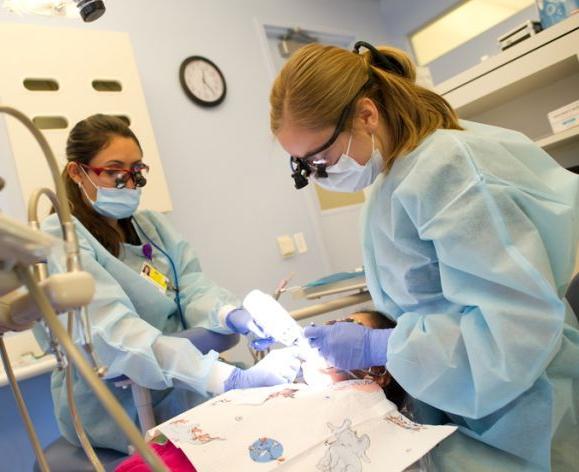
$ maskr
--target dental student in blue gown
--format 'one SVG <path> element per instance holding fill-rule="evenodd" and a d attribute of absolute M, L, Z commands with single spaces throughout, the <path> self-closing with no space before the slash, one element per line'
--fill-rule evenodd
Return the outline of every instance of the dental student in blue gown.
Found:
<path fill-rule="evenodd" d="M 317 44 L 301 48 L 289 59 L 275 81 L 271 94 L 271 128 L 289 155 L 296 188 L 304 187 L 310 179 L 325 189 L 347 193 L 369 188 L 363 219 L 362 245 L 368 287 L 377 310 L 388 314 L 398 323 L 394 329 L 372 330 L 349 322 L 305 328 L 309 340 L 333 366 L 350 370 L 382 364 L 413 399 L 417 420 L 430 424 L 456 424 L 459 430 L 432 451 L 433 463 L 439 471 L 579 471 L 579 335 L 577 318 L 564 297 L 573 274 L 578 232 L 579 177 L 563 168 L 523 133 L 459 119 L 444 98 L 416 84 L 416 72 L 407 55 L 393 48 L 376 48 L 367 43 L 357 43 L 353 51 Z"/>
<path fill-rule="evenodd" d="M 138 139 L 123 121 L 113 116 L 93 115 L 81 121 L 71 130 L 66 147 L 67 165 L 63 173 L 77 232 L 83 269 L 91 273 L 96 282 L 96 295 L 88 307 L 95 352 L 98 359 L 107 369 L 106 379 L 124 375 L 139 385 L 151 389 L 156 419 L 163 421 L 193 406 L 204 397 L 231 389 L 276 385 L 293 381 L 301 364 L 291 351 L 274 351 L 253 367 L 244 370 L 220 361 L 216 352 L 210 351 L 204 355 L 187 339 L 178 337 L 183 330 L 199 326 L 223 334 L 237 333 L 265 337 L 248 311 L 240 307 L 240 301 L 230 292 L 214 283 L 202 272 L 199 260 L 187 241 L 182 238 L 164 215 L 151 211 L 136 211 L 149 169 Z M 75 375 L 74 392 L 82 421 L 92 445 L 127 452 L 128 442 L 81 376 Z M 66 439 L 78 445 L 69 410 L 63 372 L 55 371 L 52 378 L 52 392 L 58 426 Z M 137 421 L 136 409 L 129 390 L 110 388 L 131 417 Z M 61 232 L 57 216 L 52 214 L 43 224 L 44 230 L 58 237 Z M 63 270 L 57 261 L 51 261 L 51 270 Z"/>

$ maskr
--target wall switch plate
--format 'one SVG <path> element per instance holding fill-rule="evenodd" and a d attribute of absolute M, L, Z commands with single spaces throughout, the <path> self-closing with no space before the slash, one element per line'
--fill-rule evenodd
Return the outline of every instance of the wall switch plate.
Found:
<path fill-rule="evenodd" d="M 285 235 L 277 237 L 277 242 L 279 247 L 280 253 L 283 257 L 289 257 L 294 255 L 296 251 L 294 241 L 289 235 Z"/>
<path fill-rule="evenodd" d="M 295 243 L 298 253 L 302 254 L 307 252 L 308 251 L 308 247 L 303 233 L 301 232 L 293 235 Z"/>

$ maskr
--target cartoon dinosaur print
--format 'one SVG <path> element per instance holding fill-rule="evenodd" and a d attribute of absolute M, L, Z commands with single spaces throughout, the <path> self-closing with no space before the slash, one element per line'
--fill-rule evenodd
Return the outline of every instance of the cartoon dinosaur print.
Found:
<path fill-rule="evenodd" d="M 317 464 L 317 469 L 323 472 L 361 472 L 363 468 L 362 460 L 368 464 L 371 460 L 367 457 L 366 452 L 370 446 L 370 437 L 366 434 L 358 436 L 357 432 L 351 429 L 351 419 L 345 419 L 341 426 L 336 427 L 330 423 L 326 423 L 337 439 L 333 442 L 327 442 L 328 448 L 324 456 Z"/>

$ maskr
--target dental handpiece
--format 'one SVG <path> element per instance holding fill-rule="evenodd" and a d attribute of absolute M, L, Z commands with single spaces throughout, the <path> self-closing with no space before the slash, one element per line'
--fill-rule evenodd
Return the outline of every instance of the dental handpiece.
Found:
<path fill-rule="evenodd" d="M 254 320 L 266 334 L 271 336 L 277 341 L 287 346 L 291 345 L 296 341 L 299 336 L 299 326 L 284 308 L 272 297 L 258 290 L 252 290 L 245 298 L 243 302 L 244 308 L 250 313 Z"/>

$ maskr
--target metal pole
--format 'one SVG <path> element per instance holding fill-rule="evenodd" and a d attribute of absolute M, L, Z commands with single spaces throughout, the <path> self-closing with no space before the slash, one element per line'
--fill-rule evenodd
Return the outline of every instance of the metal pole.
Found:
<path fill-rule="evenodd" d="M 314 305 L 292 311 L 290 314 L 295 320 L 300 320 L 337 310 L 346 307 L 362 303 L 371 300 L 370 292 L 365 291 L 356 294 L 338 298 L 327 302 Z"/>

